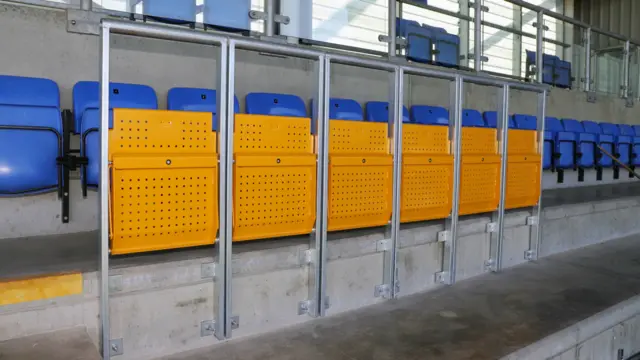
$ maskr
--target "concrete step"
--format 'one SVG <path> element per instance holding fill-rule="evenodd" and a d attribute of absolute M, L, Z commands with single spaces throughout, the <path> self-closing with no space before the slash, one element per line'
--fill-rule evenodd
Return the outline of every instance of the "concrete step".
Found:
<path fill-rule="evenodd" d="M 55 360 L 100 360 L 101 358 L 96 347 L 87 333 L 85 328 L 79 327 L 74 329 L 63 330 L 4 341 L 0 343 L 0 360 L 38 360 L 42 359 Z"/>

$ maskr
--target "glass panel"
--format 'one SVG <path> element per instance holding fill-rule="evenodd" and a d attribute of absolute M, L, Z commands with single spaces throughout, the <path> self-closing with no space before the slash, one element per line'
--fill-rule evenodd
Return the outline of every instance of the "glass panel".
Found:
<path fill-rule="evenodd" d="M 482 26 L 483 49 L 482 54 L 488 58 L 487 62 L 483 63 L 482 70 L 486 71 L 508 75 L 514 75 L 514 51 L 516 39 L 514 33 L 486 25 Z M 512 29 L 516 28 L 514 12 L 514 5 L 505 1 L 485 0 L 483 4 L 489 8 L 489 12 L 483 12 L 483 20 L 489 23 L 506 27 Z"/>
<path fill-rule="evenodd" d="M 313 0 L 313 14 L 312 39 L 314 40 L 350 46 L 379 51 L 387 52 L 387 44 L 379 41 L 379 35 L 387 35 L 388 0 Z"/>
<path fill-rule="evenodd" d="M 629 81 L 630 91 L 629 96 L 633 98 L 638 98 L 640 91 L 640 48 L 632 45 L 632 47 L 630 50 L 630 56 L 629 75 L 630 77 Z"/>
<path fill-rule="evenodd" d="M 592 31 L 592 57 L 593 77 L 595 82 L 594 86 L 594 90 L 598 92 L 610 94 L 620 95 L 621 91 L 623 72 L 623 58 L 624 42 Z"/>
<path fill-rule="evenodd" d="M 179 24 L 204 23 L 226 29 L 241 30 L 264 31 L 264 21 L 251 21 L 248 16 L 249 10 L 263 11 L 263 0 L 240 0 L 229 2 L 218 0 L 182 0 L 178 1 L 172 0 L 93 0 L 94 8 L 100 8 L 113 11 L 128 12 L 142 16 L 146 16 L 145 20 Z M 81 0 L 69 0 L 78 2 Z"/>

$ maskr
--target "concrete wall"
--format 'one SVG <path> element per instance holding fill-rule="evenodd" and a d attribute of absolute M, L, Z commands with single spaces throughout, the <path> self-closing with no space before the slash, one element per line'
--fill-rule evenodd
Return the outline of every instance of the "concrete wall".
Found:
<path fill-rule="evenodd" d="M 202 347 L 216 342 L 214 337 L 200 337 L 200 322 L 212 319 L 215 298 L 212 279 L 202 279 L 200 265 L 213 261 L 211 256 L 193 259 L 163 262 L 151 265 L 115 267 L 109 272 L 113 276 L 121 276 L 121 289 L 112 291 L 111 300 L 111 339 L 124 338 L 125 355 L 121 359 L 149 359 L 155 356 Z M 299 263 L 299 253 L 309 247 L 306 239 L 300 237 L 299 241 L 282 239 L 281 247 L 273 241 L 260 246 L 256 243 L 234 245 L 233 265 L 233 314 L 240 316 L 240 328 L 232 333 L 234 338 L 266 332 L 310 320 L 306 315 L 298 316 L 298 302 L 308 299 L 308 267 Z M 385 238 L 383 228 L 331 233 L 328 245 L 327 290 L 331 305 L 328 316 L 384 301 L 374 296 L 374 287 L 383 281 L 383 253 L 376 250 L 377 241 Z M 636 215 L 640 208 L 640 196 L 625 200 L 610 200 L 580 205 L 549 207 L 544 212 L 542 253 L 546 255 L 637 232 Z M 98 321 L 98 290 L 97 273 L 84 273 L 84 293 L 80 295 L 0 307 L 0 341 L 83 325 L 96 340 Z M 442 244 L 437 242 L 437 232 L 444 228 L 441 221 L 403 225 L 401 229 L 398 260 L 400 297 L 442 286 L 434 282 L 434 274 L 442 268 Z M 489 236 L 484 230 L 489 217 L 464 217 L 460 224 L 458 250 L 458 280 L 469 279 L 485 273 L 484 261 L 489 257 Z M 504 267 L 510 267 L 524 262 L 524 252 L 528 249 L 529 229 L 525 224 L 527 212 L 516 211 L 507 213 L 504 248 Z M 610 229 L 607 233 L 598 232 L 599 227 Z M 602 224 L 618 224 L 613 227 Z"/>
<path fill-rule="evenodd" d="M 63 107 L 68 108 L 72 105 L 72 87 L 78 80 L 98 80 L 98 37 L 66 33 L 66 12 L 23 6 L 0 4 L 0 73 L 27 76 L 46 77 L 55 80 L 60 86 Z M 174 86 L 215 87 L 215 48 L 200 45 L 176 43 L 123 36 L 113 36 L 112 67 L 112 81 L 150 84 L 157 91 L 161 108 L 165 106 L 166 92 Z M 82 198 L 79 182 L 75 173 L 71 185 L 71 222 L 63 225 L 60 220 L 60 203 L 54 194 L 49 194 L 0 200 L 0 239 L 51 234 L 63 234 L 97 229 L 97 204 L 95 193 L 90 192 L 87 199 Z M 238 68 L 236 82 L 237 95 L 241 99 L 250 91 L 270 91 L 296 94 L 306 99 L 312 98 L 314 84 L 313 65 L 309 61 L 289 58 L 261 56 L 255 53 L 241 52 L 238 56 Z M 601 96 L 595 104 L 587 103 L 583 93 L 554 89 L 548 99 L 548 114 L 560 117 L 603 120 L 627 123 L 640 123 L 639 108 L 625 108 L 620 99 Z M 384 100 L 388 98 L 387 75 L 381 72 L 336 65 L 332 74 L 332 96 L 353 98 L 362 103 L 371 100 Z M 449 103 L 447 81 L 413 77 L 406 80 L 406 104 L 429 104 L 445 106 Z M 467 84 L 464 95 L 464 106 L 481 110 L 496 110 L 496 89 Z M 510 112 L 535 113 L 536 98 L 524 92 L 512 91 L 510 102 Z"/>

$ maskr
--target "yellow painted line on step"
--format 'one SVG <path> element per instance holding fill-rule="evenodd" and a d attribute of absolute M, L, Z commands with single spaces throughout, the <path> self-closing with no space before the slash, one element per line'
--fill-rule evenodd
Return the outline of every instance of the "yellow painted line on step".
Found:
<path fill-rule="evenodd" d="M 8 305 L 72 295 L 81 294 L 83 290 L 83 280 L 81 272 L 72 274 L 49 276 L 0 282 L 0 306 Z"/>

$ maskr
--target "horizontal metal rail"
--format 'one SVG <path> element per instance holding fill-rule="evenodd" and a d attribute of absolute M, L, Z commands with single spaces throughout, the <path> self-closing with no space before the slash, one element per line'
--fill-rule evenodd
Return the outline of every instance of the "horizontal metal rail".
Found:
<path fill-rule="evenodd" d="M 586 23 L 572 18 L 567 16 L 536 5 L 534 5 L 522 0 L 504 0 L 510 3 L 538 12 L 542 12 L 544 15 L 572 24 L 572 25 L 584 28 L 591 28 L 593 32 L 594 32 L 611 37 L 624 41 L 629 40 L 632 44 L 640 45 L 640 42 L 629 38 L 623 35 L 614 33 L 606 30 L 597 28 L 590 25 Z"/>
<path fill-rule="evenodd" d="M 474 22 L 474 17 L 469 16 L 430 5 L 417 2 L 413 0 L 400 0 L 401 3 L 417 7 L 452 17 L 465 21 Z M 482 20 L 480 24 L 517 35 L 533 39 L 537 38 L 535 34 L 528 33 L 520 30 Z M 556 40 L 547 38 L 543 38 L 543 41 L 567 48 L 572 45 Z"/>

